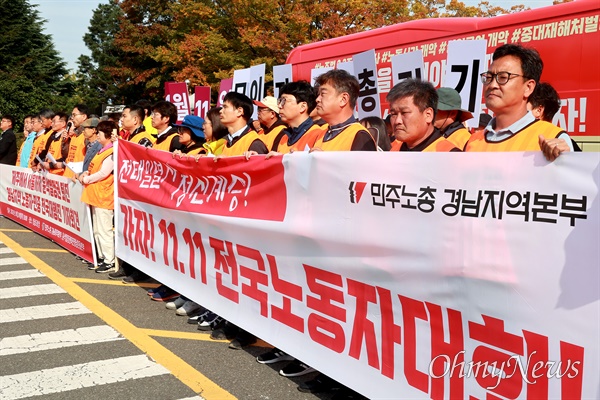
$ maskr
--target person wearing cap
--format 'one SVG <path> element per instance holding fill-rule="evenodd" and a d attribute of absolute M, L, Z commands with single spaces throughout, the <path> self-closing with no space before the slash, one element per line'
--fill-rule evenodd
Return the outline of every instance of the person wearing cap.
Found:
<path fill-rule="evenodd" d="M 454 144 L 445 138 L 442 133 L 434 124 L 438 101 L 438 95 L 433 85 L 429 82 L 416 79 L 406 79 L 392 88 L 386 97 L 390 107 L 391 123 L 396 139 L 402 142 L 399 151 L 426 152 L 437 152 L 460 151 Z"/>
<path fill-rule="evenodd" d="M 261 134 L 260 138 L 261 138 L 269 150 L 273 150 L 273 143 L 287 125 L 280 119 L 278 101 L 272 96 L 266 96 L 260 101 L 253 100 L 253 103 L 258 107 L 257 114 L 258 121 L 255 121 L 254 126 L 257 131 Z M 257 127 L 256 122 L 260 122 Z"/>
<path fill-rule="evenodd" d="M 100 122 L 98 118 L 90 118 L 81 125 L 83 128 L 82 136 L 85 138 L 86 144 L 85 157 L 84 155 L 82 171 L 87 171 L 90 163 L 94 156 L 99 152 L 103 145 L 98 140 L 98 134 L 97 127 Z"/>
<path fill-rule="evenodd" d="M 470 137 L 470 133 L 464 125 L 464 122 L 474 117 L 473 114 L 467 110 L 461 108 L 461 98 L 459 93 L 455 89 L 444 87 L 437 89 L 438 96 L 437 111 L 434 126 L 441 131 L 445 138 L 454 144 L 457 148 L 462 149 Z"/>
<path fill-rule="evenodd" d="M 174 151 L 174 155 L 182 155 L 180 154 L 193 155 L 206 154 L 206 150 L 203 146 L 206 140 L 203 128 L 204 120 L 203 118 L 193 115 L 186 115 L 181 123 L 173 126 L 177 128 L 179 136 L 179 142 L 183 147 L 180 149 Z"/>

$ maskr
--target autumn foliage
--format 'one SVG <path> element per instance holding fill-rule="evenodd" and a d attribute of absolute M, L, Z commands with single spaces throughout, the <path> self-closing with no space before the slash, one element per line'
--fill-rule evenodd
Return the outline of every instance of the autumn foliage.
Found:
<path fill-rule="evenodd" d="M 240 0 L 114 0 L 111 6 L 120 8 L 119 29 L 114 38 L 114 44 L 121 56 L 109 65 L 98 66 L 112 75 L 122 88 L 137 87 L 139 97 L 158 98 L 162 93 L 164 81 L 190 81 L 191 85 L 210 85 L 216 87 L 222 78 L 231 77 L 234 70 L 265 62 L 268 73 L 274 65 L 283 64 L 290 50 L 299 45 L 415 19 L 447 17 L 486 17 L 523 10 L 524 6 L 516 6 L 509 10 L 493 6 L 484 0 L 476 7 L 470 7 L 457 0 L 278 0 L 271 1 Z"/>

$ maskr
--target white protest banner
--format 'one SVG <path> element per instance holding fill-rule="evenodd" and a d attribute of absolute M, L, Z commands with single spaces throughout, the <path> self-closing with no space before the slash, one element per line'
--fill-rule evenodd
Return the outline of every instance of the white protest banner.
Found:
<path fill-rule="evenodd" d="M 335 68 L 331 67 L 320 67 L 322 68 L 317 68 L 311 69 L 311 86 L 315 86 L 316 79 L 321 75 Z"/>
<path fill-rule="evenodd" d="M 444 78 L 442 86 L 456 89 L 460 93 L 462 102 L 462 108 L 471 112 L 475 117 L 467 121 L 468 126 L 477 126 L 481 108 L 482 84 L 479 74 L 484 73 L 487 44 L 486 40 L 462 40 L 448 42 L 448 55 Z"/>
<path fill-rule="evenodd" d="M 599 275 L 600 163 L 596 153 L 565 154 L 551 164 L 539 153 L 431 153 L 321 152 L 293 154 L 266 160 L 262 157 L 188 160 L 120 141 L 118 169 L 118 255 L 152 277 L 371 399 L 404 398 L 594 398 L 600 383 L 600 350 L 598 346 L 600 305 Z"/>
<path fill-rule="evenodd" d="M 206 114 L 209 110 L 211 101 L 210 91 L 211 91 L 209 86 L 195 86 L 195 93 L 194 98 L 195 100 L 194 115 L 199 116 L 205 118 Z"/>
<path fill-rule="evenodd" d="M 234 71 L 232 91 L 243 94 L 249 96 L 249 84 L 251 77 L 251 68 L 246 68 L 244 69 L 236 70 Z"/>
<path fill-rule="evenodd" d="M 165 82 L 165 100 L 171 102 L 176 106 L 177 110 L 177 123 L 181 123 L 184 117 L 190 114 L 190 110 L 189 97 L 187 85 L 185 82 Z"/>
<path fill-rule="evenodd" d="M 293 82 L 292 71 L 292 64 L 284 64 L 282 65 L 277 65 L 273 67 L 274 94 L 274 98 L 279 98 L 279 93 L 281 88 L 288 83 Z"/>
<path fill-rule="evenodd" d="M 375 49 L 353 55 L 354 72 L 359 82 L 360 87 L 359 96 L 357 100 L 358 114 L 359 119 L 371 116 L 381 117 L 380 96 L 378 95 L 377 74 L 377 69 L 375 57 Z"/>
<path fill-rule="evenodd" d="M 227 79 L 222 79 L 220 83 L 218 100 L 217 101 L 217 106 L 222 106 L 224 97 L 227 93 L 228 92 L 232 90 L 233 84 L 233 78 L 229 78 Z"/>
<path fill-rule="evenodd" d="M 397 84 L 408 78 L 422 79 L 427 80 L 427 78 L 424 73 L 424 67 L 423 50 L 417 50 L 408 53 L 398 54 L 391 57 L 393 85 Z"/>
<path fill-rule="evenodd" d="M 249 92 L 246 94 L 253 100 L 260 101 L 264 96 L 265 69 L 265 64 L 261 64 L 250 67 Z"/>
<path fill-rule="evenodd" d="M 81 203 L 82 185 L 61 176 L 50 174 L 42 175 L 34 172 L 30 169 L 5 165 L 0 165 L 0 214 L 24 226 L 41 235 L 50 239 L 71 252 L 89 261 L 93 261 L 95 255 L 89 210 L 86 204 Z"/>

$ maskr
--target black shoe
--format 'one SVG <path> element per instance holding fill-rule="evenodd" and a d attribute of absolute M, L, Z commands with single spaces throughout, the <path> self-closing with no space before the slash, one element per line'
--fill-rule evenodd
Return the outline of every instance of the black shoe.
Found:
<path fill-rule="evenodd" d="M 97 273 L 106 273 L 113 272 L 115 269 L 115 265 L 113 264 L 108 264 L 104 262 L 102 262 L 95 271 Z"/>
<path fill-rule="evenodd" d="M 332 379 L 321 373 L 313 379 L 303 383 L 299 384 L 297 388 L 300 392 L 307 393 L 318 393 L 333 390 L 340 389 L 341 385 L 337 382 Z"/>
<path fill-rule="evenodd" d="M 244 335 L 244 337 L 238 338 L 237 337 L 231 341 L 228 347 L 231 349 L 240 350 L 244 347 L 254 344 L 257 342 L 257 338 L 253 335 L 248 336 Z"/>
<path fill-rule="evenodd" d="M 273 348 L 273 349 L 265 353 L 261 354 L 257 357 L 257 362 L 264 364 L 270 364 L 283 361 L 291 361 L 295 358 L 277 348 Z"/>
<path fill-rule="evenodd" d="M 136 269 L 133 273 L 123 278 L 122 281 L 125 283 L 131 283 L 147 281 L 150 278 L 146 274 Z"/>
<path fill-rule="evenodd" d="M 89 270 L 95 270 L 99 268 L 100 266 L 104 264 L 104 260 L 98 260 L 98 261 L 97 265 L 94 265 L 94 263 L 88 262 L 86 262 L 88 271 Z"/>
<path fill-rule="evenodd" d="M 112 272 L 108 274 L 108 278 L 114 280 L 121 280 L 125 277 L 127 276 L 123 270 L 124 269 L 119 268 L 116 272 Z"/>

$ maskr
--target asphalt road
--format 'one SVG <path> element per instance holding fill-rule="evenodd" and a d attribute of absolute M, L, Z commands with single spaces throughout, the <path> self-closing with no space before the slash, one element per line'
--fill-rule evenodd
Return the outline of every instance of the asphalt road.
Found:
<path fill-rule="evenodd" d="M 43 399 L 155 399 L 231 399 L 300 400 L 329 399 L 335 395 L 343 399 L 339 391 L 313 394 L 297 391 L 298 384 L 316 377 L 314 373 L 295 378 L 281 377 L 278 372 L 286 363 L 263 365 L 256 362 L 256 356 L 270 349 L 269 345 L 261 341 L 243 350 L 229 350 L 227 341 L 215 341 L 186 322 L 187 318 L 166 309 L 164 303 L 151 301 L 146 294 L 147 289 L 157 284 L 125 284 L 89 270 L 71 254 L 52 242 L 5 218 L 0 218 L 0 398 L 4 400 L 36 396 Z"/>

